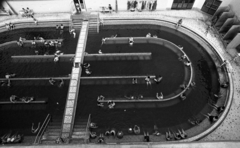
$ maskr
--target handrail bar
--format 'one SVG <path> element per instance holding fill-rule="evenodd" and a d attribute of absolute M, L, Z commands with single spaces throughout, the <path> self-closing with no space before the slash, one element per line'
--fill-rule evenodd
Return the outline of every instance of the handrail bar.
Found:
<path fill-rule="evenodd" d="M 99 33 L 99 14 L 98 12 L 97 23 L 97 33 Z"/>
<path fill-rule="evenodd" d="M 88 120 L 86 128 L 85 141 L 85 143 L 88 143 L 89 137 L 89 126 L 91 122 L 91 114 L 89 114 Z"/>
<path fill-rule="evenodd" d="M 38 144 L 40 142 L 41 138 L 43 135 L 43 134 L 45 131 L 51 119 L 51 115 L 48 119 L 48 120 L 45 125 L 44 128 L 41 133 L 38 140 Z"/>
<path fill-rule="evenodd" d="M 49 118 L 50 114 L 48 114 L 45 119 L 40 129 L 37 134 L 35 139 L 34 144 L 36 144 L 36 142 L 39 136 L 39 134 L 43 127 L 47 119 Z"/>

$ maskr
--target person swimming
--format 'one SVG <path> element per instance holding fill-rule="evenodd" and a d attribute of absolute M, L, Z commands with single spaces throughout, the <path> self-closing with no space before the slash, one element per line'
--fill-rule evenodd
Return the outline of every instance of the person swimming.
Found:
<path fill-rule="evenodd" d="M 145 79 L 145 83 L 146 81 L 147 86 L 150 85 L 151 85 L 151 81 L 150 76 L 147 76 Z"/>
<path fill-rule="evenodd" d="M 34 127 L 34 123 L 32 123 L 31 133 L 32 132 L 33 133 L 37 133 L 38 129 L 39 131 L 40 126 L 40 122 L 39 121 L 38 126 L 35 130 Z"/>
<path fill-rule="evenodd" d="M 158 84 L 163 80 L 161 79 L 163 78 L 160 74 L 158 77 L 157 74 L 154 79 L 153 79 L 157 85 Z"/>
<path fill-rule="evenodd" d="M 163 98 L 163 93 L 161 91 L 159 95 L 157 91 L 156 95 L 156 97 L 158 100 L 162 100 Z"/>
<path fill-rule="evenodd" d="M 132 36 L 131 38 L 130 36 L 129 41 L 129 45 L 132 46 L 133 46 L 134 41 Z"/>
<path fill-rule="evenodd" d="M 55 85 L 56 82 L 57 81 L 53 80 L 53 78 L 49 78 L 49 82 L 51 85 Z"/>
<path fill-rule="evenodd" d="M 54 56 L 54 61 L 55 63 L 59 61 L 59 56 L 60 55 L 56 54 Z"/>
<path fill-rule="evenodd" d="M 136 125 L 135 124 L 133 130 L 135 134 L 140 134 L 140 127 Z"/>

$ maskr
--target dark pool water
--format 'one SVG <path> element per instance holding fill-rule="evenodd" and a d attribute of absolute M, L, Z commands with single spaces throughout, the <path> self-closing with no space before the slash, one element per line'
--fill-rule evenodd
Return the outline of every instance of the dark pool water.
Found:
<path fill-rule="evenodd" d="M 206 107 L 209 96 L 213 93 L 217 92 L 219 87 L 217 82 L 218 76 L 216 72 L 216 68 L 213 63 L 210 57 L 205 51 L 203 47 L 187 36 L 169 28 L 151 25 L 116 25 L 114 26 L 105 26 L 100 30 L 100 34 L 89 36 L 87 42 L 86 52 L 91 53 L 97 53 L 100 48 L 105 53 L 145 52 L 152 52 L 153 56 L 152 60 L 148 61 L 105 61 L 91 62 L 91 67 L 94 76 L 128 75 L 136 75 L 161 74 L 163 75 L 163 81 L 160 85 L 155 85 L 151 88 L 147 88 L 147 86 L 142 84 L 134 85 L 99 85 L 91 86 L 81 85 L 79 92 L 79 95 L 77 111 L 77 116 L 88 116 L 88 114 L 92 114 L 92 121 L 97 123 L 100 127 L 97 132 L 103 132 L 109 128 L 116 128 L 120 130 L 126 131 L 128 127 L 132 127 L 136 124 L 146 130 L 152 131 L 154 123 L 158 126 L 161 132 L 165 132 L 167 128 L 177 129 L 180 128 L 188 129 L 192 126 L 186 121 L 193 116 L 201 119 L 205 118 L 199 113 L 205 113 L 210 111 L 210 108 Z M 176 55 L 174 53 L 160 45 L 148 44 L 135 44 L 131 47 L 127 45 L 103 45 L 101 48 L 101 39 L 104 37 L 109 37 L 116 34 L 122 37 L 142 37 L 150 32 L 153 36 L 154 34 L 159 37 L 170 41 L 178 45 L 182 45 L 184 48 L 184 52 L 190 57 L 194 70 L 194 81 L 196 82 L 196 86 L 191 91 L 186 100 L 175 105 L 163 108 L 133 109 L 121 109 L 105 110 L 96 106 L 96 97 L 101 94 L 107 97 L 117 97 L 122 96 L 125 94 L 142 94 L 145 96 L 155 96 L 156 92 L 161 91 L 164 93 L 171 93 L 180 85 L 183 78 L 183 67 L 178 60 Z"/>
<path fill-rule="evenodd" d="M 20 97 L 29 96 L 33 96 L 36 98 L 48 98 L 47 104 L 42 104 L 4 105 L 0 105 L 0 115 L 1 119 L 0 126 L 0 136 L 7 132 L 11 130 L 14 132 L 18 131 L 26 136 L 35 136 L 36 134 L 31 134 L 31 127 L 32 123 L 35 123 L 35 129 L 39 121 L 40 122 L 43 122 L 49 112 L 52 116 L 62 116 L 63 114 L 68 91 L 69 81 L 66 80 L 64 86 L 60 88 L 56 86 L 47 86 L 39 85 L 39 82 L 35 81 L 31 86 L 27 85 L 22 80 L 22 85 L 14 86 L 14 81 L 12 87 L 0 87 L 0 100 L 8 99 L 12 95 L 16 95 Z M 66 76 L 71 73 L 72 66 L 72 62 L 62 62 L 56 63 L 52 62 L 32 63 L 34 62 L 18 63 L 13 63 L 11 60 L 11 56 L 16 55 L 34 55 L 34 49 L 27 47 L 20 47 L 15 44 L 11 44 L 11 45 L 0 47 L 0 77 L 4 78 L 7 72 L 11 73 L 15 73 L 18 75 L 15 77 L 38 77 L 57 77 Z M 60 49 L 62 51 L 66 54 L 74 54 L 76 50 L 77 43 L 79 32 L 77 32 L 77 38 L 73 39 L 70 35 L 67 28 L 66 29 L 62 36 L 54 28 L 28 28 L 26 29 L 22 29 L 6 32 L 0 34 L 0 43 L 3 43 L 19 39 L 19 37 L 24 37 L 30 40 L 34 37 L 40 36 L 46 39 L 64 38 L 63 45 Z M 39 47 L 35 48 L 44 50 L 44 47 Z"/>

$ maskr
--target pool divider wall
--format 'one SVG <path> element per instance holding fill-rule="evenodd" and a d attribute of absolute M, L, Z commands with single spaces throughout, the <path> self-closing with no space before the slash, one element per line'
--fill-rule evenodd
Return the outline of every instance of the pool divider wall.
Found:
<path fill-rule="evenodd" d="M 181 83 L 187 86 L 183 89 L 179 87 L 176 91 L 168 95 L 164 95 L 164 97 L 162 100 L 158 100 L 155 98 L 148 99 L 134 100 L 130 100 L 122 98 L 119 99 L 115 98 L 104 99 L 103 101 L 99 101 L 106 104 L 108 100 L 112 100 L 112 101 L 116 102 L 116 104 L 114 108 L 147 108 L 164 107 L 169 106 L 185 100 L 179 97 L 183 94 L 187 95 L 191 90 L 190 88 L 189 90 L 192 81 L 193 75 L 193 70 L 192 65 L 187 66 L 183 64 L 184 68 L 185 76 L 183 82 Z M 151 43 L 161 45 L 167 47 L 175 53 L 179 57 L 185 55 L 187 60 L 190 61 L 189 57 L 188 57 L 182 49 L 182 48 L 167 40 L 161 38 L 145 37 L 133 37 L 134 44 L 140 44 Z M 114 38 L 105 38 L 105 40 L 104 44 L 129 44 L 129 37 L 118 37 Z M 149 103 L 147 104 L 142 104 L 144 103 Z"/>
<path fill-rule="evenodd" d="M 119 53 L 115 54 L 87 54 L 83 57 L 86 62 L 91 61 L 103 61 L 122 60 L 151 60 L 151 53 Z M 33 62 L 52 62 L 54 59 L 55 55 L 23 55 L 25 56 L 20 55 L 18 56 L 11 56 L 12 60 L 12 62 L 18 63 Z M 62 54 L 64 55 L 59 55 L 59 61 L 62 62 L 72 62 L 72 60 L 75 56 L 75 54 Z"/>
<path fill-rule="evenodd" d="M 64 138 L 71 138 L 71 137 L 73 130 L 75 118 L 75 113 L 77 105 L 79 88 L 80 86 L 80 79 L 82 70 L 80 65 L 83 61 L 84 57 L 86 44 L 88 32 L 88 21 L 84 21 L 82 24 L 82 28 L 81 28 L 79 36 L 78 43 L 74 60 L 69 88 L 68 92 L 67 101 L 64 113 L 64 117 L 62 126 L 61 137 Z M 86 140 L 88 140 L 86 138 L 88 138 L 86 134 L 85 141 Z"/>
<path fill-rule="evenodd" d="M 3 22 L 0 23 L 0 32 L 5 32 L 10 31 L 5 27 L 5 23 L 9 23 L 10 22 L 14 24 L 15 25 L 15 29 L 32 28 L 40 28 L 51 27 L 55 27 L 57 23 L 58 25 L 63 24 L 65 26 L 69 26 L 70 24 L 69 22 L 70 18 L 69 16 L 69 19 L 64 19 L 58 20 L 60 19 L 52 20 L 54 19 L 48 20 L 38 20 L 38 24 L 37 26 L 31 18 L 30 20 L 32 21 L 26 20 L 21 20 L 23 19 L 19 20 L 20 19 L 14 20 L 15 19 L 11 20 L 7 20 Z"/>
<path fill-rule="evenodd" d="M 209 128 L 203 132 L 194 136 L 193 137 L 182 140 L 176 141 L 177 142 L 189 142 L 198 140 L 204 137 L 209 134 L 217 128 L 223 121 L 226 117 L 230 109 L 233 99 L 233 81 L 231 73 L 232 68 L 228 61 L 227 67 L 225 68 L 224 69 L 224 74 L 225 72 L 227 78 L 225 79 L 229 80 L 229 85 L 227 101 L 225 103 L 225 107 L 226 107 L 224 111 L 220 117 L 217 122 L 216 122 Z M 138 18 L 135 20 L 131 18 L 130 19 L 124 18 L 125 19 L 114 18 L 116 19 L 110 18 L 105 18 L 104 21 L 104 25 L 111 25 L 138 24 L 143 24 L 150 25 L 148 24 L 163 26 L 168 27 L 173 29 L 177 29 L 175 27 L 177 21 L 175 22 L 172 20 L 164 20 L 153 18 L 148 19 L 144 18 Z M 217 49 L 213 44 L 209 42 L 197 32 L 190 26 L 185 26 L 184 22 L 182 26 L 177 30 L 189 36 L 198 42 L 200 41 L 201 42 L 205 44 L 200 44 L 206 49 L 208 49 L 216 53 L 218 57 L 217 56 L 218 61 L 214 61 L 219 65 L 219 63 L 222 63 L 224 59 L 220 52 Z M 194 127 L 191 129 L 194 130 Z"/>

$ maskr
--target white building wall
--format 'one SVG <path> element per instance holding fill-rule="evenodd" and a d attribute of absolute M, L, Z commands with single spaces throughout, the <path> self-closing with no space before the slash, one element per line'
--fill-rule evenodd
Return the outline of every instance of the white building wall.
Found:
<path fill-rule="evenodd" d="M 101 6 L 103 6 L 108 7 L 108 6 L 110 3 L 112 7 L 115 11 L 115 0 L 85 0 L 86 7 L 88 11 L 99 11 Z M 127 7 L 128 6 L 124 7 L 124 4 L 127 4 L 127 0 L 118 0 L 118 10 L 120 10 L 125 9 L 125 11 Z"/>
<path fill-rule="evenodd" d="M 194 5 L 193 3 L 193 8 L 197 9 L 201 9 L 205 1 L 206 0 L 195 0 Z"/>
<path fill-rule="evenodd" d="M 171 8 L 174 0 L 157 0 L 157 8 L 155 9 L 160 10 L 172 9 Z"/>
<path fill-rule="evenodd" d="M 8 2 L 17 13 L 23 8 L 27 8 L 28 7 L 34 11 L 34 13 L 48 13 L 65 12 L 71 12 L 71 4 L 72 0 L 21 0 L 23 1 L 17 0 L 8 0 Z"/>
<path fill-rule="evenodd" d="M 195 0 L 195 2 L 193 6 L 193 8 L 201 9 L 206 0 Z M 222 2 L 220 6 L 220 7 L 224 7 L 229 5 L 230 4 L 232 0 L 221 0 Z M 236 1 L 240 1 L 240 0 L 236 0 Z M 239 7 L 240 9 L 240 4 Z"/>
<path fill-rule="evenodd" d="M 240 0 L 232 0 L 232 1 L 230 5 L 235 13 L 238 17 L 240 20 Z"/>
<path fill-rule="evenodd" d="M 116 0 L 85 0 L 85 3 L 88 11 L 99 11 L 101 6 L 103 6 L 108 7 L 108 6 L 110 3 L 115 11 L 115 4 Z M 167 8 L 171 8 L 173 1 L 174 0 L 157 0 L 157 8 L 155 9 L 160 10 L 166 10 Z M 118 10 L 121 11 L 127 11 L 127 4 L 128 0 L 118 0 Z"/>

